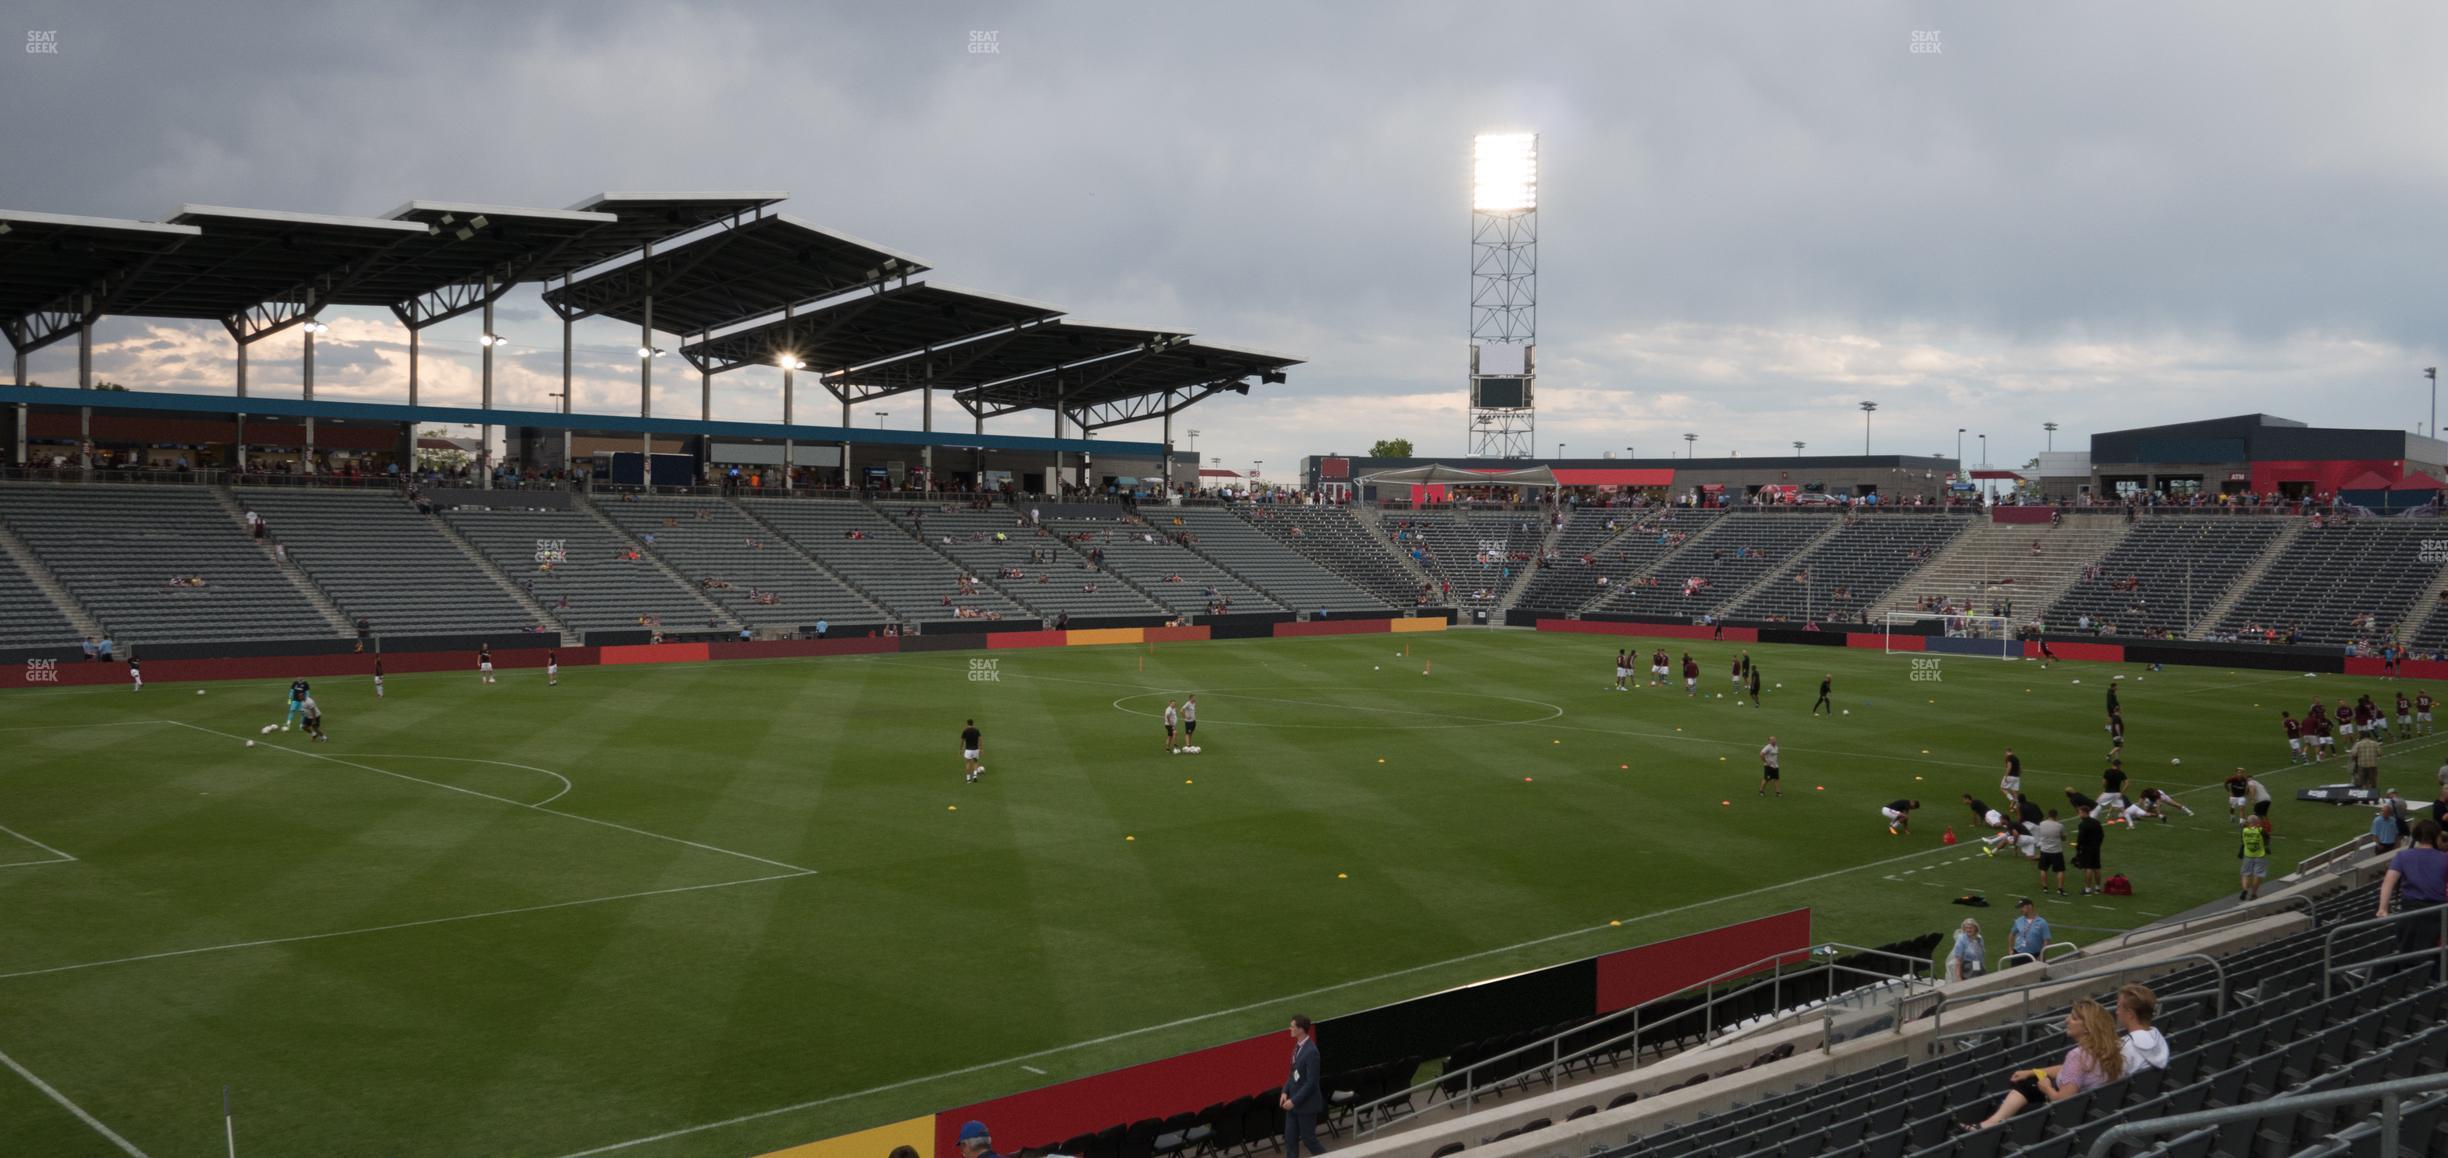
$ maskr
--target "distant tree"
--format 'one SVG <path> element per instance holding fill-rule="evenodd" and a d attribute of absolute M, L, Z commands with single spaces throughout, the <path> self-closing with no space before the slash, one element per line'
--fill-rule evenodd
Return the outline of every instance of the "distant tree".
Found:
<path fill-rule="evenodd" d="M 468 452 L 454 448 L 426 448 L 420 445 L 416 448 L 413 461 L 418 469 L 431 469 L 446 472 L 453 472 L 469 466 L 473 461 L 473 456 Z M 426 439 L 442 439 L 451 437 L 446 429 L 438 427 L 417 431 L 417 437 L 420 443 Z"/>
<path fill-rule="evenodd" d="M 99 391 L 126 392 L 128 388 L 123 385 L 107 380 L 102 380 L 95 383 L 93 389 Z"/>
<path fill-rule="evenodd" d="M 1402 438 L 1378 440 L 1371 448 L 1371 456 L 1378 458 L 1408 458 L 1413 456 L 1413 445 L 1408 439 Z"/>

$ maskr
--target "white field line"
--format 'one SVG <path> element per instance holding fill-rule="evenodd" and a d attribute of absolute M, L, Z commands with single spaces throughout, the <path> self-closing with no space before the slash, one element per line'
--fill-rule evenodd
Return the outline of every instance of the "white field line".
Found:
<path fill-rule="evenodd" d="M 79 858 L 0 825 L 0 832 L 53 855 L 49 859 L 0 863 L 0 868 L 33 866 L 38 865 L 75 862 Z"/>
<path fill-rule="evenodd" d="M 564 775 L 538 767 L 517 763 L 488 759 L 425 754 L 361 753 L 355 754 L 367 759 L 411 759 L 434 760 L 495 765 L 529 771 L 553 778 L 561 784 L 561 790 L 534 804 L 534 808 L 549 804 L 572 791 L 574 786 Z"/>
<path fill-rule="evenodd" d="M 809 870 L 738 880 L 631 892 L 622 894 L 439 917 L 350 929 L 261 939 L 181 949 L 102 960 L 0 973 L 0 981 L 220 952 L 354 936 L 654 897 L 799 878 L 816 874 Z"/>
<path fill-rule="evenodd" d="M 817 872 L 812 869 L 730 849 L 556 809 L 342 759 L 309 750 L 272 744 L 273 751 L 319 760 L 517 807 L 739 858 L 801 874 Z M 167 721 L 181 727 L 235 741 L 246 742 L 249 738 L 179 721 Z"/>
<path fill-rule="evenodd" d="M 573 1152 L 561 1158 L 586 1158 L 709 1131 L 997 1069 L 1019 1067 L 1046 1058 L 1219 1019 L 1233 1017 L 1345 990 L 1574 938 L 1610 932 L 1617 924 L 1601 924 L 1319 987 L 1277 997 L 924 1076 L 912 1078 Z M 1620 927 L 1810 884 L 1928 855 L 1918 851 L 1621 919 Z"/>
<path fill-rule="evenodd" d="M 4 1053 L 0 1053 L 0 1063 L 5 1065 L 51 1100 L 67 1110 L 83 1123 L 112 1143 L 121 1151 L 135 1158 L 147 1158 L 143 1152 L 22 1065 Z"/>

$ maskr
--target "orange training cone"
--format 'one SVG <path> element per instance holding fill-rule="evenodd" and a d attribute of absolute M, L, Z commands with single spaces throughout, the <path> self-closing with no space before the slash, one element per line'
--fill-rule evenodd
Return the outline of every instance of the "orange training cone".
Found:
<path fill-rule="evenodd" d="M 1944 831 L 1942 837 L 1942 844 L 1947 845 L 1953 845 L 1957 843 L 1957 837 L 1953 832 L 1951 826 L 1947 826 Z"/>

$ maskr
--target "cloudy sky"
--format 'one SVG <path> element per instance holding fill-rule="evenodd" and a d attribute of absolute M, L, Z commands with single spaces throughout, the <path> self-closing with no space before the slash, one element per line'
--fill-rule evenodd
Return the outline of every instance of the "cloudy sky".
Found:
<path fill-rule="evenodd" d="M 1470 137 L 1491 130 L 1541 133 L 1540 450 L 1678 452 L 1768 454 L 1861 447 L 1860 399 L 1876 399 L 1878 451 L 1952 454 L 1957 427 L 1989 435 L 1992 461 L 2021 463 L 2056 420 L 2061 448 L 2092 430 L 2261 409 L 2325 424 L 2408 428 L 2427 419 L 2423 368 L 2448 347 L 2448 7 L 2433 3 L 2130 5 L 1489 3 L 499 4 L 7 4 L 23 28 L 56 32 L 57 53 L 13 55 L 0 70 L 7 208 L 159 219 L 183 202 L 378 215 L 413 197 L 560 207 L 598 190 L 787 189 L 792 214 L 929 259 L 947 282 L 1059 304 L 1087 320 L 1165 327 L 1306 358 L 1289 383 L 1194 410 L 1201 454 L 1276 473 L 1300 457 L 1406 435 L 1426 453 L 1465 449 Z M 100 327 L 100 374 L 139 388 L 228 391 L 231 345 L 217 328 L 114 319 Z M 319 396 L 404 397 L 404 334 L 380 311 L 334 311 L 317 355 Z M 499 376 L 502 405 L 543 407 L 558 378 L 557 328 L 529 291 L 502 312 L 519 353 Z M 634 334 L 605 321 L 579 327 L 579 409 L 635 410 Z M 473 400 L 477 321 L 469 317 L 426 336 L 428 397 Z M 719 378 L 717 417 L 778 418 L 778 374 Z M 297 388 L 296 338 L 286 334 L 257 347 L 250 380 L 266 393 Z M 676 363 L 659 384 L 658 413 L 694 413 L 696 383 Z M 72 345 L 36 355 L 34 378 L 73 382 Z"/>

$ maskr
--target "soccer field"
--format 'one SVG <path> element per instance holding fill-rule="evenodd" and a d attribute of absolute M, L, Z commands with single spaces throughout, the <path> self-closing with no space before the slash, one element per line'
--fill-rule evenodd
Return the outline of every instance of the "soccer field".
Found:
<path fill-rule="evenodd" d="M 1734 644 L 1695 645 L 1703 690 L 1612 691 L 1613 638 L 1456 631 L 1351 637 L 572 669 L 551 689 L 538 671 L 394 676 L 382 702 L 366 680 L 316 680 L 331 742 L 256 731 L 279 717 L 286 682 L 60 690 L 0 695 L 0 1056 L 0 1151 L 31 1155 L 222 1155 L 221 1091 L 232 1090 L 240 1154 L 745 1155 L 1256 1033 L 1439 988 L 1808 905 L 1818 938 L 1872 944 L 1981 919 L 2001 952 L 2012 900 L 2034 884 L 2021 860 L 1977 856 L 1960 793 L 1995 802 L 2003 747 L 2019 751 L 2035 799 L 2098 789 L 2106 683 L 2119 672 L 2134 785 L 2178 789 L 2200 816 L 2108 835 L 2106 864 L 2136 881 L 2134 897 L 2048 900 L 2060 937 L 2086 941 L 2233 891 L 2236 843 L 2216 781 L 2241 763 L 2272 787 L 2281 868 L 2366 826 L 2366 811 L 2293 803 L 2295 789 L 2345 772 L 2288 768 L 2276 712 L 2385 685 L 2301 673 L 1944 659 L 1924 683 L 1904 657 L 1820 647 L 1751 647 L 1770 685 L 1762 711 L 1740 706 L 1727 677 Z M 1181 692 L 1199 694 L 1202 754 L 1165 755 L 1158 716 Z M 2392 744 L 2385 783 L 2428 781 L 2439 740 Z M 1771 731 L 1783 740 L 1786 795 L 1760 799 L 1756 751 Z M 963 784 L 957 734 L 971 716 L 985 734 L 987 775 Z M 1876 808 L 1903 795 L 1927 804 L 1909 837 L 1890 836 Z M 1849 716 L 1806 714 L 1823 673 Z M 1996 907 L 1972 911 L 1949 902 L 1977 890 Z"/>

